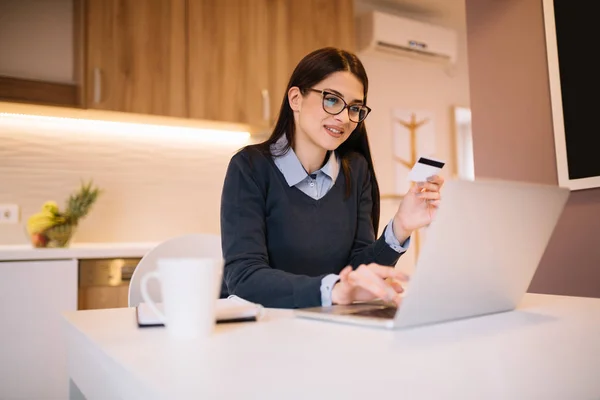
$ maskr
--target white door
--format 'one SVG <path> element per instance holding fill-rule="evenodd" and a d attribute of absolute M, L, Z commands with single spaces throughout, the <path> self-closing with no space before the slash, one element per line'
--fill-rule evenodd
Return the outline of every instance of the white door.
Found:
<path fill-rule="evenodd" d="M 0 262 L 0 399 L 68 399 L 68 375 L 66 361 L 66 350 L 61 312 L 77 310 L 77 259 L 64 260 L 4 262 Z"/>

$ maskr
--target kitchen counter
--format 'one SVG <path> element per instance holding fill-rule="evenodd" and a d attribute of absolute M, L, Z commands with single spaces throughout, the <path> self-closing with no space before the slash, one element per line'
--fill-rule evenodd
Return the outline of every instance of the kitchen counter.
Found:
<path fill-rule="evenodd" d="M 144 256 L 148 251 L 159 243 L 150 242 L 143 242 L 139 243 L 75 243 L 66 248 L 35 248 L 30 245 L 0 245 L 0 262 L 5 261 L 40 260 L 75 259 L 117 258 L 136 258 Z"/>

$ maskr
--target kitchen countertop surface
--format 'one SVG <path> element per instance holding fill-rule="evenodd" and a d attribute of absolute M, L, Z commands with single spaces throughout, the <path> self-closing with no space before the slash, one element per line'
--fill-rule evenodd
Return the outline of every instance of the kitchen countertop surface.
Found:
<path fill-rule="evenodd" d="M 67 259 L 84 259 L 107 258 L 138 258 L 143 256 L 151 249 L 159 243 L 152 242 L 143 242 L 139 243 L 73 243 L 67 248 L 35 248 L 30 245 L 0 245 L 0 261 L 46 260 Z"/>

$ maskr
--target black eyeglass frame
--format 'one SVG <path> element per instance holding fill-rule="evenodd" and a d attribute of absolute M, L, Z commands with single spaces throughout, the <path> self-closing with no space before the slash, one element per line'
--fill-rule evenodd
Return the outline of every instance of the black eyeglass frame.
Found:
<path fill-rule="evenodd" d="M 359 123 L 365 120 L 370 113 L 372 109 L 363 104 L 349 104 L 339 95 L 333 92 L 329 91 L 325 89 L 324 90 L 320 90 L 312 88 L 308 88 L 305 90 L 309 90 L 318 93 L 322 94 L 322 106 L 324 111 L 331 115 L 338 115 L 348 108 L 354 106 L 358 105 L 366 109 L 367 111 L 364 117 L 360 121 L 355 121 L 350 118 L 350 113 L 347 114 L 351 122 Z M 325 106 L 325 95 L 330 95 L 334 96 L 339 99 L 343 102 L 344 106 L 339 112 L 335 113 L 328 111 Z"/>

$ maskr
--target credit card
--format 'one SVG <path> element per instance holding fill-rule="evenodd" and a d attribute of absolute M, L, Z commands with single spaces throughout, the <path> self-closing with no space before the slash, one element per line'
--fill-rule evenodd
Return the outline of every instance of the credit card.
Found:
<path fill-rule="evenodd" d="M 410 181 L 417 182 L 425 182 L 430 176 L 438 175 L 445 164 L 445 162 L 440 160 L 434 159 L 430 157 L 419 157 L 419 158 L 411 170 L 408 177 Z"/>

